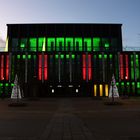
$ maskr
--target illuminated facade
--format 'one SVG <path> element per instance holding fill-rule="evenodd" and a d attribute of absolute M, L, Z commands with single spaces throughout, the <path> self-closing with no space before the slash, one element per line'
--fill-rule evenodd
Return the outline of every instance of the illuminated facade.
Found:
<path fill-rule="evenodd" d="M 140 61 L 140 56 L 139 52 L 122 52 L 122 41 L 121 24 L 8 24 L 7 44 L 5 48 L 9 51 L 0 53 L 0 95 L 9 97 L 15 76 L 15 74 L 18 74 L 19 80 L 20 85 L 24 93 L 24 97 L 29 97 L 36 96 L 40 97 L 55 96 L 108 96 L 108 92 L 112 75 L 114 73 L 117 83 L 120 95 L 128 95 L 133 96 L 140 95 L 140 69 L 139 65 Z"/>

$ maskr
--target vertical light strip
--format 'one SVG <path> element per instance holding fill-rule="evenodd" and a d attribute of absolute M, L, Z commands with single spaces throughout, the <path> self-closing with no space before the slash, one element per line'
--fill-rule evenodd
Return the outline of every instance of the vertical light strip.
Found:
<path fill-rule="evenodd" d="M 9 38 L 7 36 L 6 42 L 6 46 L 4 51 L 7 52 L 8 52 L 8 44 Z"/>
<path fill-rule="evenodd" d="M 119 83 L 121 81 L 120 74 L 120 52 L 118 52 L 117 55 L 118 67 L 118 73 Z"/>
<path fill-rule="evenodd" d="M 139 57 L 137 53 L 136 56 L 136 78 L 139 79 Z M 138 85 L 139 85 L 139 84 L 138 83 Z"/>
<path fill-rule="evenodd" d="M 10 51 L 9 56 L 9 82 L 11 82 L 11 63 L 12 53 Z"/>
<path fill-rule="evenodd" d="M 42 76 L 41 74 L 42 78 L 42 83 L 44 83 L 44 52 L 42 52 L 42 68 L 41 66 L 42 70 Z"/>
<path fill-rule="evenodd" d="M 135 56 L 131 55 L 131 80 L 134 80 L 134 57 Z"/>
<path fill-rule="evenodd" d="M 86 71 L 86 82 L 88 82 L 88 52 L 86 52 L 86 58 L 85 62 L 86 64 L 86 69 L 85 67 Z"/>
<path fill-rule="evenodd" d="M 86 80 L 86 55 L 84 54 L 82 55 L 83 61 L 83 69 L 82 67 L 83 71 L 82 69 L 83 73 L 83 80 Z"/>
<path fill-rule="evenodd" d="M 102 54 L 102 60 L 103 68 L 102 66 L 103 70 L 103 82 L 105 82 L 105 56 L 103 51 Z"/>
<path fill-rule="evenodd" d="M 10 79 L 9 78 L 9 55 L 6 55 L 6 80 Z"/>
<path fill-rule="evenodd" d="M 91 80 L 92 78 L 92 74 L 91 61 L 91 55 L 88 55 L 88 80 Z"/>
<path fill-rule="evenodd" d="M 134 56 L 134 73 L 135 83 L 137 81 L 136 72 L 136 54 L 137 53 L 133 52 Z"/>
<path fill-rule="evenodd" d="M 124 71 L 123 60 L 123 55 L 121 53 L 119 58 L 120 58 L 119 62 L 120 60 L 120 77 L 122 81 L 124 78 L 124 73 L 123 69 Z"/>
<path fill-rule="evenodd" d="M 46 51 L 46 38 L 44 36 L 43 42 L 42 51 Z"/>
<path fill-rule="evenodd" d="M 28 53 L 26 52 L 25 56 L 26 54 L 25 62 L 25 83 L 27 83 L 28 77 L 27 79 L 28 75 L 27 76 L 28 72 Z"/>
<path fill-rule="evenodd" d="M 4 80 L 4 55 L 1 55 L 1 69 L 0 76 L 1 78 L 0 79 L 3 80 Z"/>
<path fill-rule="evenodd" d="M 72 55 L 70 51 L 69 56 L 69 65 L 70 77 L 70 82 L 72 82 Z"/>
<path fill-rule="evenodd" d="M 109 97 L 108 96 L 109 90 L 108 91 L 108 86 L 109 85 L 105 84 L 105 96 Z"/>
<path fill-rule="evenodd" d="M 129 68 L 128 63 L 128 55 L 125 55 L 125 60 L 126 68 L 126 72 L 125 79 L 128 80 L 129 78 L 129 71 L 128 66 Z"/>
<path fill-rule="evenodd" d="M 43 55 L 39 54 L 39 58 L 38 62 L 39 60 L 38 69 L 38 79 L 41 80 L 42 78 L 42 56 Z"/>
<path fill-rule="evenodd" d="M 97 86 L 98 85 L 94 84 L 94 96 L 97 96 Z"/>
<path fill-rule="evenodd" d="M 48 66 L 47 61 L 47 55 L 44 55 L 44 80 L 47 80 L 48 77 L 48 73 L 47 64 Z"/>
<path fill-rule="evenodd" d="M 101 83 L 99 86 L 100 94 L 100 96 L 103 96 L 103 85 Z"/>
<path fill-rule="evenodd" d="M 60 55 L 61 53 L 59 51 L 58 58 L 58 66 L 59 78 L 59 84 L 61 81 L 61 56 Z"/>

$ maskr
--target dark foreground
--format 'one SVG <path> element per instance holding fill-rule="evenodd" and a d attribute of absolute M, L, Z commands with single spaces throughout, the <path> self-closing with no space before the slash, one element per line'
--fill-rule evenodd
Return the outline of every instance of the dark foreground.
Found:
<path fill-rule="evenodd" d="M 140 140 L 140 98 L 126 99 L 120 100 L 124 105 L 118 105 L 114 106 L 104 105 L 104 102 L 108 99 L 98 100 L 94 100 L 91 98 L 47 98 L 45 99 L 41 99 L 37 101 L 23 100 L 28 105 L 24 107 L 10 107 L 7 105 L 11 102 L 9 99 L 1 100 L 0 103 L 0 140 Z"/>

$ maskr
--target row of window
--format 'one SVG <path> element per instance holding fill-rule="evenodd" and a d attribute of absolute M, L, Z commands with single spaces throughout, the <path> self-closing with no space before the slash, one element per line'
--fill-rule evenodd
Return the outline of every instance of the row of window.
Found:
<path fill-rule="evenodd" d="M 100 80 L 102 80 L 101 77 L 104 79 L 104 75 L 106 77 L 105 75 L 108 75 L 113 72 L 115 73 L 117 80 L 125 80 L 127 81 L 131 79 L 132 80 L 140 80 L 140 55 L 136 54 L 129 54 L 131 55 L 125 54 L 120 54 L 118 58 L 118 55 L 106 54 L 100 54 L 96 55 L 88 54 L 77 55 L 73 54 L 69 55 L 70 54 L 65 54 L 46 55 L 48 54 L 41 55 L 41 53 L 37 55 L 30 55 L 32 54 L 24 55 L 13 55 L 11 56 L 12 60 L 12 62 L 9 61 L 9 55 L 0 55 L 0 80 L 8 80 L 9 78 L 9 68 L 12 67 L 11 69 L 12 71 L 10 72 L 17 72 L 14 70 L 19 70 L 19 71 L 27 69 L 25 67 L 31 68 L 28 71 L 33 68 L 34 73 L 38 74 L 38 69 L 40 69 L 40 73 L 42 72 L 41 68 L 45 68 L 44 72 L 45 72 L 44 76 L 47 80 L 48 74 L 47 70 L 52 71 L 49 69 L 56 69 L 64 67 L 63 69 L 65 73 L 66 68 L 66 64 L 70 65 L 74 65 L 71 67 L 76 67 L 77 71 L 81 70 L 81 72 L 83 75 L 83 80 L 86 80 L 88 77 L 88 80 L 92 80 L 92 77 L 94 77 L 93 79 L 97 76 L 98 78 L 98 75 L 101 75 Z M 18 60 L 18 62 L 15 66 L 15 61 L 16 63 Z M 56 66 L 56 68 L 54 68 L 54 63 Z M 39 73 L 40 77 L 39 79 L 41 79 L 41 75 Z M 25 59 L 27 60 L 25 62 L 24 58 Z M 95 75 L 95 73 L 99 73 L 97 74 Z M 8 65 L 12 64 L 11 65 L 11 66 Z M 15 73 L 11 74 L 14 75 L 14 74 Z"/>
<path fill-rule="evenodd" d="M 65 38 L 59 37 L 56 38 L 52 37 L 47 38 L 43 37 L 38 37 L 40 38 L 28 38 L 30 39 L 24 38 L 19 39 L 17 38 L 13 38 L 12 41 L 12 51 L 34 51 L 32 52 L 40 51 L 38 52 L 47 51 L 107 51 L 111 49 L 112 48 L 116 48 L 118 44 L 117 43 L 117 39 L 113 38 L 112 39 L 106 38 L 101 38 L 97 37 L 93 38 L 75 38 L 69 37 Z"/>

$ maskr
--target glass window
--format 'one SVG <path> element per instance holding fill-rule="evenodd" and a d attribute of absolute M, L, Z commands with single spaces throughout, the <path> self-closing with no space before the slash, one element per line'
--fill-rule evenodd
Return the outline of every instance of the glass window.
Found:
<path fill-rule="evenodd" d="M 18 49 L 18 44 L 19 46 L 18 39 L 17 38 L 13 38 L 12 41 L 12 51 L 17 51 Z"/>
<path fill-rule="evenodd" d="M 73 51 L 74 47 L 73 49 L 73 38 L 66 38 L 66 46 L 65 44 L 66 48 L 66 51 Z"/>
<path fill-rule="evenodd" d="M 56 51 L 64 51 L 64 38 L 58 37 L 60 38 L 56 38 Z"/>
<path fill-rule="evenodd" d="M 110 45 L 109 41 L 110 40 L 106 38 L 102 38 L 102 44 L 103 50 L 109 50 Z"/>
<path fill-rule="evenodd" d="M 100 46 L 101 42 L 100 38 L 96 38 L 98 37 L 94 38 L 93 39 L 93 50 L 96 51 L 100 51 Z"/>
<path fill-rule="evenodd" d="M 0 58 L 0 80 L 4 80 L 4 55 L 1 55 Z"/>
<path fill-rule="evenodd" d="M 139 57 L 137 53 L 135 57 L 136 57 L 136 78 L 139 79 L 140 78 L 139 74 L 140 76 L 139 71 Z"/>
<path fill-rule="evenodd" d="M 47 38 L 47 51 L 51 51 L 55 50 L 55 38 Z"/>
<path fill-rule="evenodd" d="M 92 51 L 91 40 L 91 38 L 84 38 L 84 50 L 87 51 Z"/>
<path fill-rule="evenodd" d="M 46 38 L 45 37 L 42 37 L 38 38 L 38 50 L 39 52 L 44 51 L 46 51 Z"/>
<path fill-rule="evenodd" d="M 37 39 L 35 38 L 30 38 L 29 41 L 30 46 L 29 44 L 30 47 L 29 50 L 32 51 L 36 52 L 37 50 Z"/>
<path fill-rule="evenodd" d="M 82 38 L 75 38 L 75 50 L 78 51 L 82 51 L 83 50 L 82 47 Z"/>
<path fill-rule="evenodd" d="M 20 42 L 20 49 L 21 51 L 25 51 L 27 46 L 27 39 L 26 38 L 22 38 Z"/>
<path fill-rule="evenodd" d="M 131 80 L 134 80 L 134 57 L 135 56 L 131 55 L 131 63 L 130 61 L 131 65 Z"/>
<path fill-rule="evenodd" d="M 118 43 L 116 38 L 112 38 L 111 41 L 111 50 L 115 50 L 113 49 L 117 50 L 118 48 Z"/>

